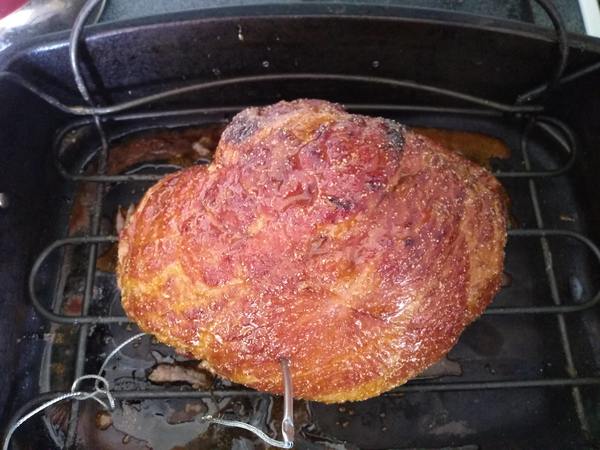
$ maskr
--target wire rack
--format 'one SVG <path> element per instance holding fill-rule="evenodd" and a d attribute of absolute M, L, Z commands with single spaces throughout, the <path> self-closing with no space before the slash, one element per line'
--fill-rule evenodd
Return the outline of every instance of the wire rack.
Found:
<path fill-rule="evenodd" d="M 293 74 L 244 77 L 195 84 L 111 106 L 101 107 L 94 105 L 80 70 L 78 46 L 86 19 L 98 2 L 93 0 L 86 4 L 75 24 L 70 39 L 71 64 L 78 88 L 87 106 L 67 106 L 14 73 L 0 73 L 0 77 L 23 86 L 56 107 L 70 114 L 85 117 L 74 121 L 59 132 L 53 145 L 55 167 L 65 179 L 77 184 L 92 184 L 95 188 L 95 198 L 88 211 L 91 221 L 88 235 L 58 239 L 46 247 L 33 264 L 29 280 L 29 291 L 34 308 L 49 322 L 75 327 L 78 338 L 73 373 L 74 379 L 83 375 L 88 354 L 88 338 L 91 327 L 100 324 L 126 324 L 129 318 L 118 315 L 92 315 L 90 311 L 97 275 L 96 264 L 100 245 L 117 242 L 117 236 L 101 234 L 101 213 L 107 187 L 116 183 L 138 183 L 158 180 L 162 175 L 136 173 L 115 175 L 106 173 L 107 161 L 113 136 L 106 132 L 106 121 L 136 121 L 181 116 L 231 115 L 244 107 L 179 109 L 139 113 L 126 111 L 187 93 L 245 83 L 253 83 L 274 80 L 330 80 L 367 83 L 408 89 L 462 101 L 472 106 L 467 108 L 378 104 L 359 104 L 345 105 L 352 111 L 376 111 L 382 114 L 409 111 L 451 115 L 466 114 L 474 116 L 518 117 L 527 124 L 522 131 L 519 146 L 522 170 L 507 170 L 494 174 L 501 179 L 519 179 L 528 192 L 535 219 L 535 227 L 528 229 L 510 229 L 509 240 L 530 240 L 539 244 L 545 264 L 547 289 L 551 294 L 546 304 L 535 306 L 491 306 L 484 315 L 550 315 L 555 317 L 565 364 L 569 376 L 558 378 L 516 379 L 499 381 L 415 381 L 382 395 L 396 396 L 419 392 L 443 392 L 523 388 L 551 388 L 571 390 L 574 406 L 582 431 L 589 432 L 589 426 L 580 391 L 581 386 L 600 385 L 600 377 L 578 376 L 565 315 L 582 313 L 600 303 L 600 290 L 584 302 L 564 304 L 559 291 L 550 240 L 578 241 L 600 265 L 600 249 L 589 238 L 577 232 L 546 227 L 542 215 L 539 190 L 544 180 L 565 175 L 577 159 L 576 138 L 567 125 L 553 118 L 541 115 L 544 107 L 531 101 L 546 95 L 559 83 L 571 80 L 597 69 L 596 65 L 564 77 L 568 48 L 564 28 L 551 5 L 547 1 L 539 2 L 550 15 L 556 28 L 560 52 L 556 69 L 550 82 L 521 95 L 514 104 L 506 104 L 416 82 L 374 77 L 332 74 Z M 61 313 L 59 308 L 49 306 L 60 304 L 62 293 L 58 281 L 43 284 L 56 286 L 48 303 L 40 298 L 40 272 L 49 259 L 68 247 L 84 247 L 87 253 L 81 314 L 75 317 Z M 95 155 L 96 173 L 70 172 L 61 161 L 60 149 L 68 145 L 68 133 L 86 126 L 95 126 L 100 143 Z M 120 400 L 165 399 L 268 395 L 251 390 L 183 390 L 166 388 L 159 390 L 114 390 L 113 395 Z M 531 132 L 542 132 L 560 150 L 562 165 L 546 170 L 534 170 L 528 154 Z M 67 448 L 74 443 L 79 405 L 73 402 L 66 441 Z M 15 414 L 14 420 L 24 412 L 56 395 L 51 392 L 41 394 L 24 405 Z"/>

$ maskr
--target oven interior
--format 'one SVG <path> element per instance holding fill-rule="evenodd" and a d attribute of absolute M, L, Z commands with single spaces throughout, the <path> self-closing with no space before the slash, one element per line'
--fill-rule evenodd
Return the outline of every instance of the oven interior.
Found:
<path fill-rule="evenodd" d="M 57 392 L 67 392 L 76 377 L 97 372 L 108 352 L 139 330 L 124 317 L 114 276 L 115 239 L 126 212 L 161 175 L 187 165 L 208 163 L 222 127 L 242 107 L 301 97 L 322 98 L 343 103 L 353 112 L 388 117 L 410 126 L 479 133 L 499 139 L 511 151 L 508 158 L 491 160 L 491 167 L 507 190 L 511 203 L 511 226 L 507 248 L 504 286 L 486 313 L 468 328 L 447 358 L 415 380 L 381 396 L 363 402 L 329 405 L 300 401 L 295 403 L 296 448 L 375 449 L 452 448 L 468 449 L 597 448 L 600 444 L 600 287 L 599 212 L 595 194 L 600 158 L 600 68 L 600 43 L 571 36 L 567 74 L 585 71 L 528 102 L 514 103 L 518 95 L 549 80 L 559 58 L 553 32 L 474 17 L 412 9 L 348 7 L 339 12 L 307 5 L 280 9 L 267 7 L 259 16 L 235 9 L 163 17 L 160 21 L 140 20 L 125 24 L 90 27 L 80 48 L 80 63 L 96 106 L 115 105 L 150 94 L 192 85 L 200 86 L 132 108 L 97 115 L 110 146 L 105 154 L 93 116 L 60 111 L 8 77 L 0 78 L 0 151 L 2 156 L 0 190 L 5 196 L 0 215 L 1 284 L 3 291 L 0 342 L 4 369 L 0 371 L 2 420 L 6 426 Z M 109 414 L 92 402 L 60 403 L 23 425 L 12 440 L 14 448 L 127 448 L 131 449 L 264 448 L 251 433 L 210 425 L 199 420 L 206 413 L 247 421 L 276 436 L 282 413 L 282 399 L 219 380 L 147 336 L 121 351 L 105 373 L 120 406 Z M 9 51 L 0 62 L 2 70 L 14 72 L 67 105 L 82 105 L 69 65 L 67 35 L 55 35 Z M 253 77 L 212 86 L 203 84 L 237 77 Z M 167 373 L 165 380 L 154 379 L 159 368 Z"/>

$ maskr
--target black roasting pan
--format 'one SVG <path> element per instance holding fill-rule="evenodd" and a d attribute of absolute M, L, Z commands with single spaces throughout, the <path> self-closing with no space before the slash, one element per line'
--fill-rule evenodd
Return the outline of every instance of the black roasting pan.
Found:
<path fill-rule="evenodd" d="M 323 6 L 308 2 L 295 5 L 213 9 L 86 27 L 79 54 L 81 68 L 96 105 L 108 107 L 171 89 L 197 85 L 176 95 L 101 115 L 109 138 L 117 140 L 149 128 L 169 129 L 225 121 L 241 107 L 310 96 L 340 102 L 361 113 L 389 116 L 407 124 L 480 132 L 501 138 L 512 150 L 510 159 L 492 163 L 511 198 L 513 225 L 507 251 L 507 285 L 490 308 L 496 308 L 469 328 L 449 356 L 450 371 L 419 379 L 380 398 L 349 405 L 306 404 L 296 448 L 431 448 L 502 449 L 597 448 L 600 443 L 600 316 L 596 303 L 600 286 L 600 265 L 596 244 L 600 242 L 600 40 L 567 35 L 568 60 L 562 71 L 556 31 L 527 24 L 425 9 L 334 4 Z M 92 373 L 120 330 L 120 338 L 133 331 L 125 325 L 92 318 L 117 314 L 103 303 L 112 281 L 98 273 L 88 318 L 64 320 L 56 293 L 65 272 L 66 251 L 59 249 L 42 261 L 32 288 L 42 307 L 33 305 L 29 287 L 31 269 L 43 250 L 67 235 L 67 223 L 75 192 L 82 184 L 106 181 L 106 195 L 149 182 L 95 178 L 83 169 L 99 146 L 89 115 L 76 108 L 60 110 L 31 91 L 40 90 L 72 108 L 87 106 L 77 89 L 69 61 L 68 32 L 40 37 L 0 53 L 0 426 L 4 427 L 51 395 L 45 391 L 68 391 L 74 373 L 68 364 L 80 356 L 80 370 Z M 16 433 L 11 448 L 146 448 L 262 448 L 249 434 L 211 429 L 210 433 L 192 420 L 178 425 L 164 418 L 164 408 L 178 409 L 192 390 L 189 386 L 148 386 L 138 372 L 135 383 L 116 382 L 117 398 L 140 414 L 140 425 L 117 429 L 117 423 L 104 432 L 86 424 L 90 406 L 57 409 L 31 420 Z M 245 394 L 221 411 L 256 423 L 275 436 L 270 414 L 277 415 L 280 400 Z M 198 434 L 186 444 L 183 440 L 193 424 Z M 57 330 L 74 340 L 57 342 Z M 83 132 L 59 135 L 67 127 Z M 113 444 L 107 445 L 102 433 L 110 434 Z M 223 81 L 200 89 L 199 83 Z M 106 219 L 115 212 L 104 210 L 100 213 Z M 151 392 L 138 399 L 137 391 Z M 87 342 L 83 354 L 79 339 Z"/>

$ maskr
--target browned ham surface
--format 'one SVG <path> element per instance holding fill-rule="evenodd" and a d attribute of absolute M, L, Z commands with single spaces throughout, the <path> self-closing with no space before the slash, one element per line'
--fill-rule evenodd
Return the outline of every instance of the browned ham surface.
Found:
<path fill-rule="evenodd" d="M 262 391 L 282 393 L 281 357 L 290 359 L 295 396 L 329 403 L 369 398 L 399 385 L 426 369 L 450 350 L 465 327 L 482 313 L 500 287 L 506 238 L 506 196 L 499 182 L 486 170 L 392 120 L 349 114 L 340 106 L 317 100 L 297 100 L 260 108 L 249 108 L 238 114 L 223 132 L 212 165 L 191 167 L 165 177 L 149 190 L 120 235 L 118 277 L 125 312 L 144 330 L 183 353 L 202 360 L 220 376 Z"/>

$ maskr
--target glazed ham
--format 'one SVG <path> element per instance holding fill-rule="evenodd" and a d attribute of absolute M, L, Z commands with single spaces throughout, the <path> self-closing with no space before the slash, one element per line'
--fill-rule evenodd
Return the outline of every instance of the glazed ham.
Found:
<path fill-rule="evenodd" d="M 182 353 L 200 359 L 219 376 L 265 392 L 282 393 L 281 358 L 289 358 L 296 397 L 326 402 L 368 399 L 407 381 L 447 354 L 465 327 L 482 313 L 500 287 L 506 238 L 506 196 L 499 182 L 486 170 L 392 120 L 350 114 L 337 105 L 317 100 L 299 100 L 258 108 L 249 108 L 236 115 L 223 133 L 211 165 L 191 167 L 165 177 L 148 191 L 120 235 L 118 277 L 125 312 L 143 329 Z"/>

